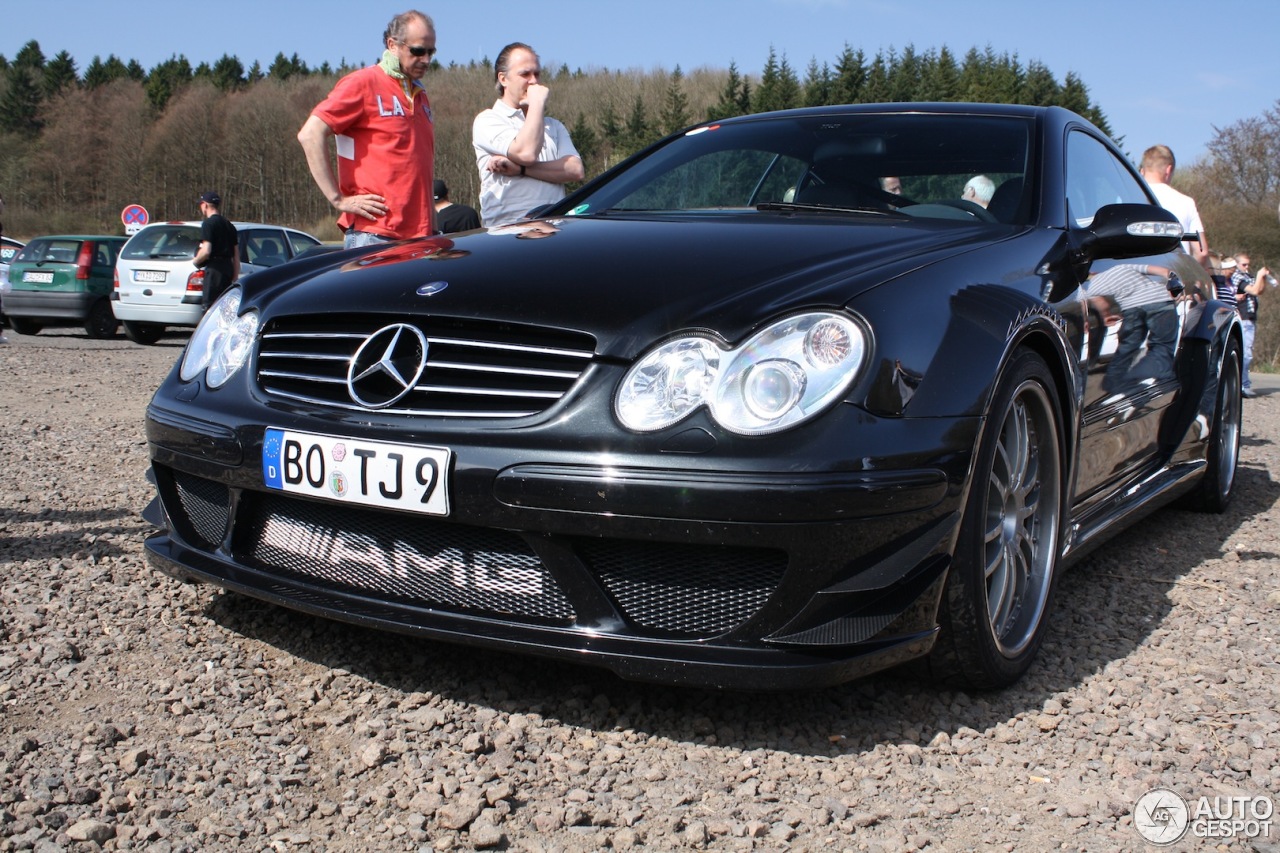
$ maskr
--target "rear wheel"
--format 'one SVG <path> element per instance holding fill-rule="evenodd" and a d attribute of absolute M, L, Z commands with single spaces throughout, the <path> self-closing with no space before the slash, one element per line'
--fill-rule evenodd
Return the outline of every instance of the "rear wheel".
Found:
<path fill-rule="evenodd" d="M 89 337 L 97 339 L 103 339 L 113 337 L 116 333 L 118 326 L 118 322 L 113 313 L 109 303 L 104 299 L 96 302 L 92 305 L 84 322 L 84 328 Z"/>
<path fill-rule="evenodd" d="M 1015 682 L 1028 670 L 1043 640 L 1057 565 L 1062 486 L 1060 419 L 1051 374 L 1041 357 L 1024 350 L 1011 361 L 992 404 L 979 447 L 974 477 L 939 615 L 941 632 L 928 663 L 933 677 L 959 687 L 980 689 L 1004 687 Z"/>
<path fill-rule="evenodd" d="M 1232 497 L 1241 441 L 1242 407 L 1241 375 L 1242 367 L 1241 346 L 1233 339 L 1228 346 L 1218 378 L 1218 390 L 1206 455 L 1207 466 L 1197 489 L 1188 496 L 1187 502 L 1192 509 L 1207 512 L 1222 513 Z"/>
<path fill-rule="evenodd" d="M 141 345 L 154 345 L 162 336 L 165 327 L 161 324 L 147 323 L 127 320 L 122 322 L 125 335 L 128 340 Z"/>
<path fill-rule="evenodd" d="M 10 324 L 14 331 L 23 335 L 33 335 L 37 334 L 42 330 L 43 326 L 40 322 L 26 318 L 22 318 L 10 316 L 9 319 Z"/>

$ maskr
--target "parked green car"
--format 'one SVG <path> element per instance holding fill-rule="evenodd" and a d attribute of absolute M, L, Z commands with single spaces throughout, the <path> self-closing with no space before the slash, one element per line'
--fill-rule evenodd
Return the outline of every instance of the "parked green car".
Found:
<path fill-rule="evenodd" d="M 35 238 L 19 251 L 10 264 L 9 275 L 11 290 L 4 298 L 4 310 L 14 331 L 26 335 L 36 334 L 47 325 L 81 324 L 91 338 L 109 338 L 117 332 L 118 324 L 110 305 L 116 259 L 127 238 L 123 236 L 89 235 L 53 235 Z"/>

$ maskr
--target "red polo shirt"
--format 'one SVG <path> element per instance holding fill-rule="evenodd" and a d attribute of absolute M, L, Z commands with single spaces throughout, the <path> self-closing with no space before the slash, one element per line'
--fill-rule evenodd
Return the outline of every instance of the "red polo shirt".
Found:
<path fill-rule="evenodd" d="M 372 193 L 384 196 L 389 211 L 375 222 L 344 212 L 337 222 L 342 229 L 353 228 L 395 238 L 426 236 L 432 234 L 434 137 L 430 103 L 421 84 L 410 80 L 412 96 L 406 95 L 405 82 L 392 77 L 376 64 L 354 72 L 340 79 L 326 99 L 311 111 L 336 134 L 339 188 L 343 196 Z"/>

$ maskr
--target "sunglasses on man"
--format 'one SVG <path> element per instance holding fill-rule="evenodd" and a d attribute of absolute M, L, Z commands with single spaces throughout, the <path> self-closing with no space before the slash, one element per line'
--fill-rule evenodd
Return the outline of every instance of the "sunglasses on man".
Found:
<path fill-rule="evenodd" d="M 415 57 L 421 57 L 425 56 L 432 59 L 438 51 L 435 47 L 428 47 L 420 45 L 409 45 L 402 41 L 398 42 L 408 48 L 411 55 Z"/>

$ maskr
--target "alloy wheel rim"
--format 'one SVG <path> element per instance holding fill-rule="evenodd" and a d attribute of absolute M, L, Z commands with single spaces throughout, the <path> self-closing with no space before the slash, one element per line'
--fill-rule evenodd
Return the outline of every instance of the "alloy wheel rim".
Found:
<path fill-rule="evenodd" d="M 1059 496 L 1059 468 L 1055 422 L 1047 394 L 1039 383 L 1029 380 L 1018 387 L 1001 425 L 988 480 L 983 545 L 983 565 L 988 619 L 993 639 L 1001 654 L 1013 658 L 1032 642 L 1046 606 L 1056 560 Z"/>

